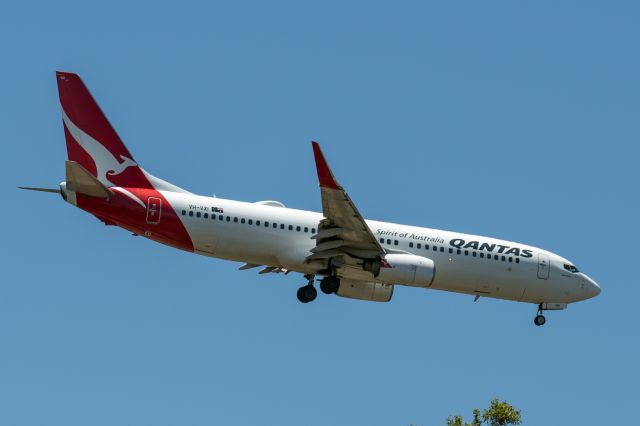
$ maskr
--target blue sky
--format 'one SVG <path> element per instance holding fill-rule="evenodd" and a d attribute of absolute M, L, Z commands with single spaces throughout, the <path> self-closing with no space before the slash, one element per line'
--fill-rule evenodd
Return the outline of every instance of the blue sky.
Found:
<path fill-rule="evenodd" d="M 637 257 L 639 104 L 639 9 L 636 2 L 308 2 L 13 2 L 0 5 L 1 80 L 0 133 L 6 152 L 1 174 L 3 189 L 0 308 L 0 423 L 16 425 L 203 425 L 218 424 L 343 425 L 442 424 L 449 413 L 465 414 L 499 395 L 523 410 L 526 425 L 595 425 L 628 423 L 637 406 L 639 369 Z M 373 304 L 320 295 L 314 303 L 302 306 L 295 297 L 301 276 L 259 276 L 252 271 L 237 272 L 238 264 L 185 254 L 108 227 L 50 195 L 19 192 L 15 185 L 55 185 L 64 178 L 65 149 L 54 75 L 55 70 L 79 72 L 137 160 L 150 172 L 194 192 L 247 201 L 274 199 L 296 208 L 320 210 L 320 201 L 309 140 L 319 140 L 336 175 L 367 218 L 494 236 L 540 246 L 567 257 L 599 283 L 604 291 L 599 297 L 547 315 L 547 326 L 534 327 L 535 306 L 399 287 L 391 304 Z"/>

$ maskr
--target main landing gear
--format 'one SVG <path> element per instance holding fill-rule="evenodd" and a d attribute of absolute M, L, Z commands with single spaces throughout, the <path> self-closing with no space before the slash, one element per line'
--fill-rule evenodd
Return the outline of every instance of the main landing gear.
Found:
<path fill-rule="evenodd" d="M 322 278 L 320 282 L 320 287 L 321 291 L 325 294 L 333 294 L 337 292 L 340 286 L 340 281 L 337 277 L 333 275 L 329 275 Z"/>
<path fill-rule="evenodd" d="M 534 319 L 534 324 L 537 326 L 541 326 L 545 324 L 546 322 L 546 318 L 542 315 L 543 309 L 543 305 L 541 302 L 538 307 L 537 315 Z"/>
<path fill-rule="evenodd" d="M 308 274 L 304 276 L 308 279 L 308 284 L 299 288 L 297 292 L 297 298 L 302 303 L 308 303 L 316 299 L 317 295 L 317 291 L 313 284 L 315 275 Z M 330 275 L 322 278 L 320 282 L 320 288 L 323 293 L 328 294 L 332 294 L 338 291 L 340 284 L 340 280 L 336 276 Z"/>
<path fill-rule="evenodd" d="M 314 275 L 310 274 L 304 275 L 308 280 L 308 284 L 299 288 L 297 292 L 297 296 L 298 300 L 302 303 L 308 303 L 316 299 L 317 295 L 317 291 L 313 285 L 314 279 Z"/>

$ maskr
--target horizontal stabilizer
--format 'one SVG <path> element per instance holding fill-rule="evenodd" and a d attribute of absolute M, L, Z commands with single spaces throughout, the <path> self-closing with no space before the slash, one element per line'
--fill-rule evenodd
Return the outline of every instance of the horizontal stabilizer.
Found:
<path fill-rule="evenodd" d="M 93 197 L 102 198 L 110 198 L 114 193 L 109 189 L 81 165 L 74 161 L 68 160 L 66 163 L 66 188 L 71 191 Z"/>
<path fill-rule="evenodd" d="M 18 189 L 28 190 L 35 191 L 44 192 L 55 193 L 60 194 L 60 189 L 45 188 L 29 187 L 18 187 Z"/>

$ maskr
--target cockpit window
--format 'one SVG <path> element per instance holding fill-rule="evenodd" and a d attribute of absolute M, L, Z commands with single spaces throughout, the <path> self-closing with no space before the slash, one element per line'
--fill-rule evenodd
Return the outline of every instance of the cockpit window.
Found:
<path fill-rule="evenodd" d="M 564 264 L 564 269 L 570 272 L 575 273 L 579 272 L 579 271 L 575 266 L 568 264 Z"/>

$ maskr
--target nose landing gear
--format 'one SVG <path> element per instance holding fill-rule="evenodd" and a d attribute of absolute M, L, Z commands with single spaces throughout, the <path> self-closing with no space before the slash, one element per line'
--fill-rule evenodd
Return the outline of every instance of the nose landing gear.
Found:
<path fill-rule="evenodd" d="M 536 317 L 534 319 L 534 324 L 537 326 L 541 326 L 545 324 L 547 319 L 542 315 L 543 311 L 550 310 L 562 310 L 567 308 L 567 303 L 562 302 L 550 303 L 541 303 L 538 305 L 538 309 Z"/>
<path fill-rule="evenodd" d="M 534 318 L 534 324 L 537 326 L 541 326 L 545 324 L 546 323 L 546 319 L 543 315 L 539 314 Z"/>
<path fill-rule="evenodd" d="M 542 315 L 543 309 L 543 305 L 541 302 L 538 306 L 538 309 L 536 317 L 534 319 L 534 324 L 537 326 L 541 326 L 545 324 L 546 322 L 546 318 Z"/>

